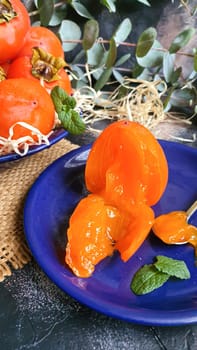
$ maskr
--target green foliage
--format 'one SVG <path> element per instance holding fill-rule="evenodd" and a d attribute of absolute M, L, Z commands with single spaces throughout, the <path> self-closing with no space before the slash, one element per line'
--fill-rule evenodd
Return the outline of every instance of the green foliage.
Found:
<path fill-rule="evenodd" d="M 197 97 L 197 90 L 196 86 L 197 76 L 197 48 L 187 53 L 187 45 L 197 32 L 193 27 L 184 28 L 181 32 L 177 34 L 168 47 L 163 47 L 158 39 L 157 30 L 153 27 L 146 28 L 139 36 L 135 42 L 128 41 L 135 25 L 129 18 L 124 18 L 110 37 L 104 38 L 99 38 L 99 23 L 94 19 L 91 2 L 85 2 L 82 0 L 48 0 L 47 2 L 43 0 L 34 0 L 35 5 L 41 25 L 51 27 L 55 26 L 62 43 L 67 59 L 67 52 L 72 55 L 72 51 L 75 50 L 74 57 L 69 63 L 76 79 L 73 79 L 73 87 L 78 88 L 89 83 L 89 79 L 86 78 L 88 68 L 88 76 L 92 78 L 92 87 L 97 91 L 102 89 L 112 82 L 117 82 L 122 85 L 125 76 L 132 78 L 147 80 L 151 81 L 158 80 L 162 80 L 166 83 L 167 89 L 163 101 L 166 111 L 172 108 L 183 107 L 192 109 L 192 113 L 196 113 Z M 187 76 L 183 76 L 183 70 L 181 66 L 177 65 L 177 57 L 181 55 L 188 56 L 193 62 L 193 66 Z M 110 12 L 112 17 L 117 10 L 118 1 L 114 0 L 100 0 L 96 5 L 104 8 Z M 71 8 L 81 20 L 82 25 L 70 19 L 68 14 Z M 146 0 L 133 0 L 141 6 L 151 6 L 150 2 Z M 191 17 L 196 12 L 196 8 L 190 10 Z M 122 53 L 122 47 L 127 47 L 127 53 Z M 179 5 L 183 6 L 182 1 Z"/>
<path fill-rule="evenodd" d="M 153 264 L 145 265 L 136 272 L 132 280 L 130 285 L 131 289 L 135 294 L 140 295 L 146 294 L 151 292 L 161 287 L 171 277 L 179 279 L 190 279 L 190 273 L 184 261 L 171 258 L 164 256 L 156 256 L 156 260 Z"/>

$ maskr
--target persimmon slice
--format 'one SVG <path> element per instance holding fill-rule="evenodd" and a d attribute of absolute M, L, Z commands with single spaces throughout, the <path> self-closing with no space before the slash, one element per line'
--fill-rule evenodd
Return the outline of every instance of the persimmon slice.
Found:
<path fill-rule="evenodd" d="M 93 272 L 97 264 L 106 257 L 112 255 L 115 249 L 119 251 L 123 261 L 127 261 L 136 251 L 145 239 L 151 228 L 154 218 L 154 211 L 146 205 L 130 206 L 130 211 L 122 211 L 115 207 L 106 203 L 104 199 L 98 195 L 90 194 L 79 202 L 70 219 L 69 228 L 67 232 L 68 242 L 66 249 L 66 262 L 77 276 L 82 277 L 89 277 Z"/>

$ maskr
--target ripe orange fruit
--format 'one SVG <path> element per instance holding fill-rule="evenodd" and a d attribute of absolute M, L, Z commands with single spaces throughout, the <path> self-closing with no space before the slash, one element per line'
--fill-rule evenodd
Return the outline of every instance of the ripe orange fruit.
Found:
<path fill-rule="evenodd" d="M 30 27 L 30 20 L 29 15 L 27 10 L 23 4 L 20 0 L 11 0 L 10 3 L 1 1 L 0 14 L 1 19 L 0 26 L 0 64 L 8 61 L 13 59 L 17 54 L 23 45 L 26 34 Z"/>
<path fill-rule="evenodd" d="M 85 171 L 85 180 L 87 188 L 91 194 L 82 200 L 75 209 L 71 217 L 67 233 L 68 237 L 68 243 L 66 249 L 66 262 L 77 276 L 84 277 L 90 276 L 94 270 L 95 265 L 104 258 L 112 254 L 114 250 L 118 250 L 123 261 L 127 261 L 136 251 L 144 241 L 150 231 L 154 221 L 154 213 L 150 206 L 156 203 L 161 197 L 166 187 L 168 176 L 168 164 L 161 146 L 148 129 L 138 123 L 126 121 L 119 121 L 113 123 L 104 130 L 94 143 L 87 160 Z"/>
<path fill-rule="evenodd" d="M 7 76 L 9 78 L 26 78 L 38 81 L 43 77 L 42 85 L 47 89 L 50 91 L 56 86 L 60 86 L 62 88 L 70 95 L 72 94 L 72 90 L 71 83 L 69 76 L 66 71 L 62 68 L 57 73 L 58 77 L 57 79 L 50 81 L 43 80 L 45 79 L 45 67 L 40 73 L 40 79 L 39 77 L 35 77 L 32 73 L 32 69 L 33 67 L 31 61 L 31 57 L 29 56 L 22 56 L 24 57 L 19 57 L 12 61 L 10 65 L 9 66 Z M 47 63 L 46 65 L 46 72 L 47 70 Z M 43 62 L 43 67 L 44 67 L 44 63 Z"/>
<path fill-rule="evenodd" d="M 52 55 L 56 57 L 64 57 L 64 53 L 61 42 L 55 33 L 54 33 L 49 29 L 45 27 L 39 26 L 33 26 L 35 27 L 30 27 L 25 37 L 25 42 L 22 48 L 17 55 L 17 57 L 26 56 L 31 56 L 32 54 L 32 49 L 35 47 L 39 47 L 43 49 Z"/>
<path fill-rule="evenodd" d="M 168 167 L 166 158 L 162 148 L 151 132 L 142 125 L 138 123 L 121 120 L 112 124 L 104 130 L 94 143 L 88 158 L 85 171 L 85 177 L 87 189 L 91 192 L 96 193 L 105 193 L 105 196 L 109 196 L 116 204 L 120 205 L 120 200 L 127 201 L 133 200 L 135 202 L 144 201 L 149 205 L 154 205 L 159 200 L 165 189 L 168 179 Z"/>
<path fill-rule="evenodd" d="M 43 87 L 36 81 L 21 78 L 19 79 L 7 79 L 0 82 L 0 108 L 1 112 L 0 117 L 0 136 L 6 138 L 9 136 L 9 128 L 18 122 L 25 122 L 38 129 L 42 134 L 47 135 L 52 129 L 54 125 L 55 111 L 53 103 L 49 95 Z M 35 141 L 38 138 L 29 130 L 20 125 L 15 125 L 13 139 L 18 139 L 24 136 L 31 136 Z"/>
<path fill-rule="evenodd" d="M 105 202 L 104 198 L 98 195 L 90 194 L 79 202 L 70 219 L 68 232 L 67 230 L 68 243 L 66 247 L 66 254 L 65 261 L 77 276 L 82 277 L 89 277 L 94 271 L 96 265 L 107 256 L 111 256 L 116 249 L 120 252 L 122 260 L 127 261 L 133 255 L 143 242 L 150 230 L 154 220 L 154 211 L 146 205 L 131 206 L 129 211 L 123 211 L 116 207 Z"/>

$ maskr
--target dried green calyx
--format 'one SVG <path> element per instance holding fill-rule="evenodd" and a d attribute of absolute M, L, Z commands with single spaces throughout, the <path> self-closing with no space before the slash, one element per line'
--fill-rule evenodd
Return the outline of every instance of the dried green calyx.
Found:
<path fill-rule="evenodd" d="M 6 79 L 6 74 L 4 69 L 0 66 L 0 82 Z"/>
<path fill-rule="evenodd" d="M 37 78 L 43 79 L 48 82 L 54 81 L 59 79 L 58 73 L 60 69 L 65 68 L 63 67 L 68 66 L 64 59 L 61 57 L 55 57 L 39 47 L 35 47 L 37 48 L 33 48 L 33 54 L 31 59 L 32 69 L 32 75 L 36 77 Z"/>
<path fill-rule="evenodd" d="M 10 22 L 13 18 L 17 17 L 17 13 L 14 10 L 12 6 L 12 5 L 9 0 L 0 0 L 0 24 L 7 22 Z"/>

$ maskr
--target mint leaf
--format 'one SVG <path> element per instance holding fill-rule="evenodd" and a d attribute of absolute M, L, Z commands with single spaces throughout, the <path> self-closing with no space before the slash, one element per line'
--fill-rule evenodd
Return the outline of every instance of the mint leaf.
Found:
<path fill-rule="evenodd" d="M 182 279 L 189 279 L 190 277 L 190 273 L 184 261 L 180 260 L 178 260 L 164 256 L 158 256 L 156 257 L 157 261 L 154 264 L 158 271 L 165 273 L 166 273 L 171 276 Z"/>
<path fill-rule="evenodd" d="M 150 265 L 145 265 L 136 272 L 131 282 L 131 283 L 130 287 L 135 294 L 140 295 L 147 294 L 160 287 L 169 279 L 169 275 L 166 273 L 162 272 L 158 270 L 152 264 Z"/>
<path fill-rule="evenodd" d="M 68 110 L 70 111 L 62 111 L 58 116 L 61 122 L 62 126 L 72 134 L 77 135 L 83 133 L 85 130 L 85 125 L 81 118 L 77 112 L 73 110 Z"/>
<path fill-rule="evenodd" d="M 75 98 L 70 96 L 66 93 L 64 89 L 63 89 L 58 86 L 57 86 L 52 89 L 51 93 L 51 97 L 53 101 L 58 117 L 64 129 L 65 129 L 72 134 L 78 135 L 79 134 L 83 133 L 85 130 L 85 124 L 79 114 L 74 108 L 76 107 L 76 102 Z"/>

